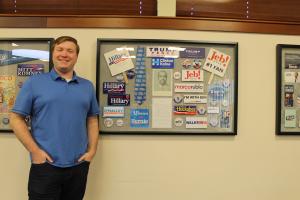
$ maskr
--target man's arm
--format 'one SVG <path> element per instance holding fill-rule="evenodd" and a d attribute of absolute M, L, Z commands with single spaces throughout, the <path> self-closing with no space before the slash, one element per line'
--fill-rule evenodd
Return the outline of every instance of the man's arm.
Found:
<path fill-rule="evenodd" d="M 23 116 L 16 113 L 11 112 L 10 115 L 10 125 L 14 132 L 16 136 L 21 142 L 27 150 L 31 153 L 32 157 L 32 161 L 37 164 L 46 162 L 47 159 L 49 162 L 53 162 L 53 161 L 49 155 L 41 149 L 39 147 L 34 140 L 31 135 L 26 124 L 25 119 Z"/>
<path fill-rule="evenodd" d="M 88 142 L 88 148 L 86 153 L 82 156 L 80 158 L 78 161 L 79 162 L 84 161 L 82 160 L 90 162 L 93 158 L 96 153 L 97 149 L 99 134 L 98 116 L 97 115 L 95 116 L 91 116 L 87 118 L 87 124 Z"/>

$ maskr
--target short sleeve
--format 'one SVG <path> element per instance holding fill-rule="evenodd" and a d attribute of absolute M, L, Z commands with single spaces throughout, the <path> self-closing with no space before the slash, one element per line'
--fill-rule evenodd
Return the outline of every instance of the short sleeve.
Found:
<path fill-rule="evenodd" d="M 88 116 L 90 117 L 91 116 L 99 115 L 100 112 L 98 104 L 96 97 L 95 90 L 94 92 L 94 88 L 91 84 L 91 90 L 92 96 L 90 104 L 90 108 L 88 112 Z"/>
<path fill-rule="evenodd" d="M 33 93 L 31 85 L 32 84 L 31 82 L 32 80 L 30 78 L 26 81 L 25 81 L 16 99 L 14 106 L 11 111 L 12 112 L 20 114 L 24 116 L 32 115 L 31 114 L 33 98 Z"/>

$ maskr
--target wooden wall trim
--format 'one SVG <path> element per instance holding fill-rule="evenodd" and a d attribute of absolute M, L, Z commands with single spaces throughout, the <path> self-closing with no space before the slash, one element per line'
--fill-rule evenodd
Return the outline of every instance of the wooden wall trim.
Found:
<path fill-rule="evenodd" d="M 177 17 L 150 17 L 112 16 L 74 16 L 70 15 L 62 16 L 12 16 L 0 15 L 0 28 L 117 28 L 140 29 L 156 29 L 179 30 L 213 31 L 230 32 L 256 33 L 273 34 L 300 35 L 300 23 L 294 22 L 257 21 L 253 20 L 235 20 L 223 19 L 201 18 Z"/>

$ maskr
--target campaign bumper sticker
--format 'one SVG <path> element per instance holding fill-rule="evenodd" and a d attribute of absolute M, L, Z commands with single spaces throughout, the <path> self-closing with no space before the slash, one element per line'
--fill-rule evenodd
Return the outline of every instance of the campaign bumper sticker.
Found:
<path fill-rule="evenodd" d="M 197 113 L 197 107 L 194 105 L 176 105 L 178 106 L 174 106 L 174 111 L 173 109 L 174 114 L 179 115 L 196 115 Z"/>
<path fill-rule="evenodd" d="M 109 92 L 108 97 L 108 105 L 115 106 L 129 106 L 130 104 L 130 94 L 110 94 Z"/>
<path fill-rule="evenodd" d="M 30 76 L 38 74 L 44 73 L 44 65 L 42 64 L 18 64 L 17 69 L 17 76 Z"/>
<path fill-rule="evenodd" d="M 133 128 L 149 128 L 149 109 L 131 109 L 130 112 L 130 127 Z"/>
<path fill-rule="evenodd" d="M 125 92 L 125 82 L 103 82 L 103 94 L 114 93 L 124 94 Z"/>
<path fill-rule="evenodd" d="M 178 58 L 179 56 L 179 50 L 175 48 L 166 47 L 160 46 L 156 46 L 158 47 L 147 47 L 146 50 L 146 57 L 156 57 L 173 58 Z"/>
<path fill-rule="evenodd" d="M 184 95 L 183 103 L 184 101 L 184 103 L 195 104 L 206 104 L 207 102 L 207 95 Z"/>
<path fill-rule="evenodd" d="M 168 69 L 173 69 L 174 67 L 174 58 L 152 58 L 152 63 L 151 61 L 152 67 L 152 68 L 159 69 L 163 68 Z"/>
<path fill-rule="evenodd" d="M 193 93 L 203 93 L 204 91 L 204 84 L 202 83 L 175 83 L 174 86 L 174 91 L 178 93 L 184 93 L 188 92 Z"/>
<path fill-rule="evenodd" d="M 203 70 L 182 70 L 182 81 L 203 81 L 204 77 L 204 75 Z"/>
<path fill-rule="evenodd" d="M 207 117 L 186 117 L 186 128 L 201 129 L 205 129 L 209 126 L 208 125 Z"/>
<path fill-rule="evenodd" d="M 103 107 L 103 117 L 109 117 L 113 118 L 124 117 L 124 107 L 120 106 L 107 106 Z"/>
<path fill-rule="evenodd" d="M 183 58 L 204 58 L 205 56 L 205 48 L 198 48 L 187 47 L 184 51 L 180 51 L 180 57 Z"/>

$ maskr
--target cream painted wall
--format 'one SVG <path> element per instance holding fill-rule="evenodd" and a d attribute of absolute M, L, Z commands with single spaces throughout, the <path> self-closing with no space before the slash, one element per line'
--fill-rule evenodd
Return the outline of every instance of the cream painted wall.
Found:
<path fill-rule="evenodd" d="M 250 34 L 217 32 L 153 30 L 101 29 L 0 29 L 0 37 L 56 37 L 62 35 L 72 35 L 78 39 L 82 49 L 76 70 L 80 75 L 89 79 L 95 83 L 96 61 L 96 38 L 121 38 L 184 39 L 203 41 L 239 42 L 239 53 L 238 136 L 119 136 L 105 135 L 101 137 L 98 153 L 91 166 L 86 196 L 85 200 L 216 200 L 299 200 L 300 160 L 300 137 L 295 136 L 287 137 L 281 137 L 275 136 L 275 48 L 277 43 L 299 44 L 300 36 Z M 0 134 L 0 157 L 2 161 L 0 167 L 0 198 L 7 200 L 22 200 L 27 198 L 27 183 L 29 164 L 28 154 L 13 134 Z"/>

